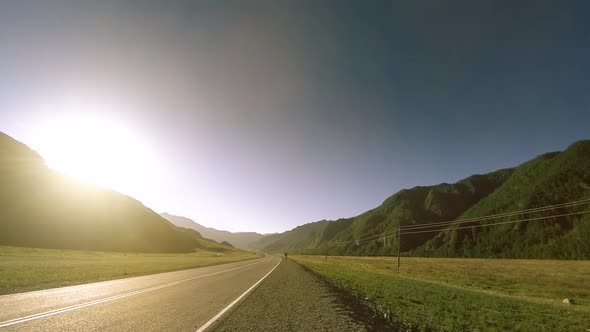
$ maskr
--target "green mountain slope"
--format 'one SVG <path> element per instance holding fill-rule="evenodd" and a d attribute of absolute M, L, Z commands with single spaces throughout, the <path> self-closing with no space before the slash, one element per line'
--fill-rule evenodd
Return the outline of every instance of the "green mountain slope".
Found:
<path fill-rule="evenodd" d="M 511 169 L 505 169 L 482 175 L 471 176 L 454 184 L 442 184 L 402 190 L 388 198 L 379 206 L 356 217 L 332 221 L 307 224 L 290 231 L 261 239 L 256 243 L 258 248 L 270 251 L 283 251 L 346 255 L 389 255 L 397 253 L 397 240 L 393 233 L 400 226 L 411 226 L 508 212 L 590 198 L 590 141 L 581 141 L 570 146 L 566 151 L 545 154 Z M 401 250 L 412 255 L 462 257 L 566 258 L 573 259 L 590 258 L 590 228 L 589 215 L 584 215 L 469 229 L 454 229 L 458 227 L 441 227 L 435 232 L 402 235 Z M 527 218 L 590 210 L 590 205 L 549 211 L 542 213 L 522 215 L 517 218 Z M 475 222 L 460 226 L 475 226 Z"/>
<path fill-rule="evenodd" d="M 580 216 L 565 217 L 469 229 L 452 229 L 439 234 L 422 248 L 418 248 L 417 253 L 437 256 L 502 257 L 523 258 L 527 257 L 544 258 L 590 258 L 590 214 Z M 468 218 L 530 208 L 580 200 L 590 198 L 590 141 L 581 141 L 571 145 L 565 152 L 544 154 L 519 166 L 514 173 L 502 186 L 461 215 L 461 218 Z M 532 218 L 590 210 L 590 204 L 581 206 L 557 209 L 541 213 L 530 213 L 517 219 Z"/>
<path fill-rule="evenodd" d="M 0 245 L 112 251 L 147 252 L 191 252 L 198 248 L 217 245 L 204 240 L 197 231 L 178 228 L 136 200 L 113 191 L 98 188 L 78 182 L 47 168 L 39 155 L 25 145 L 0 132 Z"/>
<path fill-rule="evenodd" d="M 252 243 L 264 237 L 264 235 L 253 232 L 232 232 L 220 230 L 203 226 L 188 218 L 172 215 L 167 213 L 163 213 L 160 215 L 175 225 L 181 227 L 193 229 L 199 232 L 203 237 L 214 240 L 218 242 L 227 242 L 238 248 L 244 249 L 248 249 L 252 248 Z"/>
<path fill-rule="evenodd" d="M 252 247 L 256 249 L 263 249 L 270 252 L 280 252 L 284 251 L 295 252 L 302 252 L 306 250 L 306 248 L 319 246 L 322 241 L 322 235 L 330 222 L 325 220 L 316 222 L 296 227 L 292 230 L 282 233 L 269 235 L 253 243 Z"/>

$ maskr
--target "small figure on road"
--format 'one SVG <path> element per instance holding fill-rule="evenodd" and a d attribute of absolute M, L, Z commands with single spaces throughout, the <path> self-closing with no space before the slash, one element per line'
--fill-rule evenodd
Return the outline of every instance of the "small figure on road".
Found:
<path fill-rule="evenodd" d="M 288 254 L 286 251 L 284 254 L 286 260 L 288 260 Z"/>

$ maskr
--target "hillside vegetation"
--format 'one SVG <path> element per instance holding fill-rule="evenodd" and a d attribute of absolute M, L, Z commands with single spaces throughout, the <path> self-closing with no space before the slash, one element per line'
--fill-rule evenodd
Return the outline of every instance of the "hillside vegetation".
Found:
<path fill-rule="evenodd" d="M 108 190 L 81 183 L 47 168 L 39 155 L 25 145 L 0 132 L 0 245 L 48 248 L 93 250 L 108 251 L 187 253 L 199 248 L 215 247 L 218 252 L 232 249 L 207 241 L 195 230 L 183 229 L 175 226 L 133 198 Z"/>
<path fill-rule="evenodd" d="M 397 238 L 393 235 L 399 226 L 412 226 L 502 213 L 586 199 L 590 198 L 590 140 L 576 142 L 563 152 L 547 153 L 513 168 L 500 170 L 482 175 L 474 175 L 453 184 L 445 183 L 402 190 L 388 198 L 379 206 L 356 217 L 331 221 L 321 221 L 300 226 L 290 231 L 262 238 L 253 245 L 257 248 L 272 252 L 286 251 L 291 252 L 340 255 L 391 255 L 397 252 Z M 459 229 L 455 226 L 439 227 L 437 231 L 403 235 L 401 242 L 401 251 L 410 255 L 450 257 L 544 258 L 577 259 L 590 259 L 590 214 L 585 214 L 486 227 Z M 521 215 L 498 220 L 473 222 L 466 225 L 471 226 L 486 223 L 555 215 L 590 210 L 590 204 Z"/>

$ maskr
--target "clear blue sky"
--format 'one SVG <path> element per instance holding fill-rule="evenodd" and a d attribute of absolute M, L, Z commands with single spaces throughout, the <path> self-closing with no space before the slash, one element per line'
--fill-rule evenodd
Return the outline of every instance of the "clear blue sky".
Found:
<path fill-rule="evenodd" d="M 473 174 L 513 166 L 544 152 L 563 149 L 576 140 L 590 138 L 590 6 L 587 1 L 229 1 L 14 1 L 0 3 L 0 130 L 32 146 L 36 123 L 57 113 L 50 100 L 67 96 L 95 104 L 76 108 L 75 113 L 95 112 L 140 131 L 156 157 L 166 165 L 166 181 L 149 178 L 127 192 L 155 210 L 187 216 L 205 225 L 235 231 L 275 232 L 317 220 L 353 216 L 379 205 L 385 198 L 403 188 L 455 181 Z M 119 107 L 107 107 L 112 100 L 119 101 Z"/>

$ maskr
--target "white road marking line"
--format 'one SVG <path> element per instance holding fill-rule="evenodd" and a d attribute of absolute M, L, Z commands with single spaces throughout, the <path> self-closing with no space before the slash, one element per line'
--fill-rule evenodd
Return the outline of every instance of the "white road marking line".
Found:
<path fill-rule="evenodd" d="M 270 272 L 269 272 L 247 290 L 231 303 L 227 306 L 211 319 L 206 323 L 198 329 L 197 328 L 196 332 L 202 332 L 204 331 L 212 324 L 218 319 L 233 306 L 238 302 L 258 285 L 276 269 L 282 261 L 282 258 Z"/>
<path fill-rule="evenodd" d="M 144 293 L 156 290 L 173 286 L 182 283 L 193 280 L 211 276 L 235 270 L 268 261 L 273 258 L 270 258 L 265 260 L 261 260 L 257 262 L 233 268 L 203 275 L 193 277 L 169 283 L 151 287 L 144 289 L 122 294 L 88 302 L 70 306 L 45 312 L 0 322 L 0 328 L 9 326 L 54 315 L 87 307 L 103 303 Z"/>

